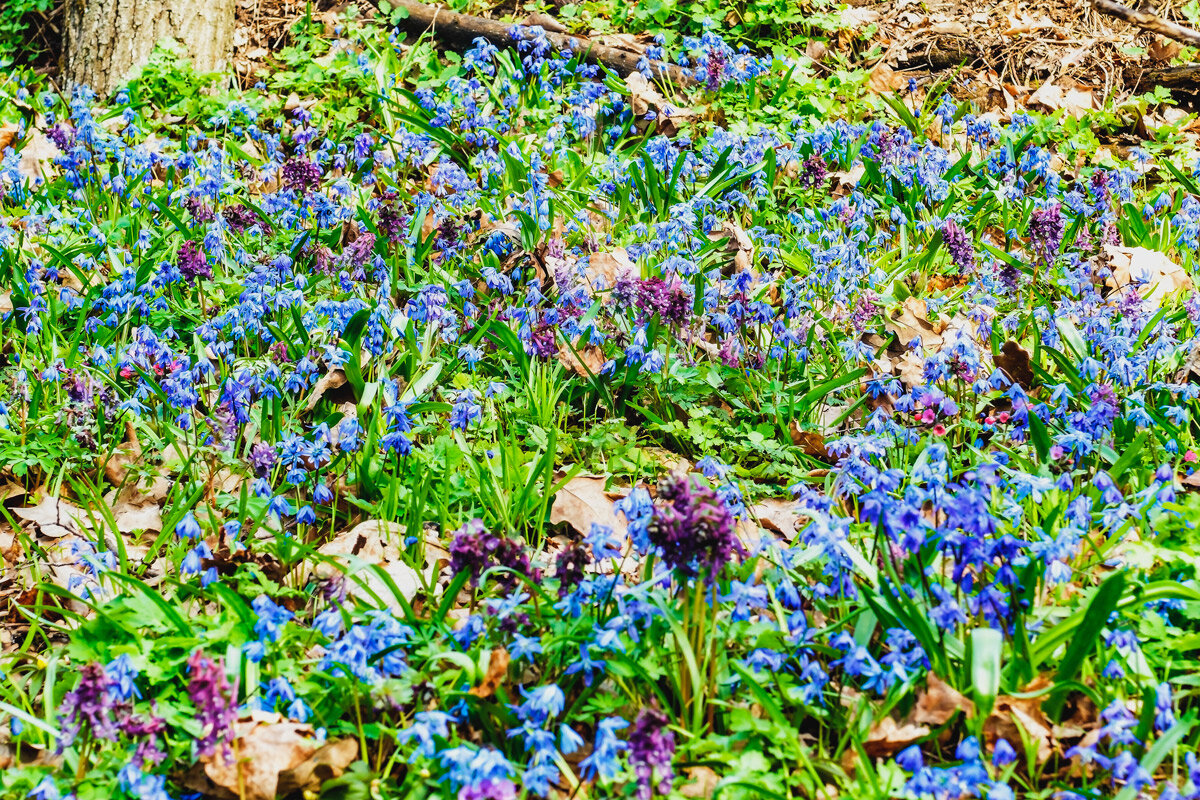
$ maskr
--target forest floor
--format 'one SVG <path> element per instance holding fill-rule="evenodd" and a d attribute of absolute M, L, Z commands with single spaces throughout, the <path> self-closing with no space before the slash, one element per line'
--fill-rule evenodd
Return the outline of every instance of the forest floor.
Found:
<path fill-rule="evenodd" d="M 166 45 L 112 98 L 57 84 L 50 56 L 0 76 L 0 701 L 0 798 L 478 799 L 557 798 L 1200 798 L 1200 348 L 1198 122 L 1187 90 L 1149 77 L 1188 65 L 1196 53 L 1098 16 L 1083 2 L 960 3 L 600 2 L 494 9 L 460 1 L 457 10 L 515 22 L 506 38 L 456 49 L 411 29 L 399 9 L 242 0 L 231 70 L 207 76 Z M 601 69 L 546 38 L 560 29 L 646 58 L 630 75 Z M 685 80 L 661 80 L 663 60 L 686 70 Z"/>

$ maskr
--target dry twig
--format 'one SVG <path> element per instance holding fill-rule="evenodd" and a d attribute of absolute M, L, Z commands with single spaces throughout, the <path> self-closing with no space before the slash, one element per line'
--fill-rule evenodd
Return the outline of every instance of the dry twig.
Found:
<path fill-rule="evenodd" d="M 1138 9 L 1133 9 L 1112 0 L 1092 0 L 1094 8 L 1101 13 L 1126 21 L 1143 29 L 1192 46 L 1200 47 L 1200 32 L 1179 25 L 1163 19 L 1152 13 Z"/>

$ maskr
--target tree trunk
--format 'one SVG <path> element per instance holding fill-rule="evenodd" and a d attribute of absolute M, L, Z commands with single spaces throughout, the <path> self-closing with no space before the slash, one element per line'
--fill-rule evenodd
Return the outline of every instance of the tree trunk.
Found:
<path fill-rule="evenodd" d="M 198 71 L 220 70 L 228 63 L 234 32 L 234 0 L 66 0 L 64 35 L 64 76 L 69 81 L 88 85 L 99 94 L 109 95 L 128 77 L 131 71 L 145 64 L 156 43 L 167 37 L 180 41 Z"/>

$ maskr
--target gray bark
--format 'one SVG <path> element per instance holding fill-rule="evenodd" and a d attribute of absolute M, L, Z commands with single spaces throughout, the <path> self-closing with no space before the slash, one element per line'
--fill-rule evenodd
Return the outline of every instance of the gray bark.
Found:
<path fill-rule="evenodd" d="M 137 68 L 145 64 L 156 43 L 167 37 L 180 41 L 198 71 L 220 70 L 227 65 L 231 53 L 234 28 L 234 0 L 66 0 L 64 33 L 64 77 L 69 81 L 88 85 L 99 94 L 109 95 Z"/>

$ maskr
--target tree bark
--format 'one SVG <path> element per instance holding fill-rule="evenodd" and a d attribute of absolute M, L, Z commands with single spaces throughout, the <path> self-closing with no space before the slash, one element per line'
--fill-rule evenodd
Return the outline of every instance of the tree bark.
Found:
<path fill-rule="evenodd" d="M 131 71 L 145 64 L 155 45 L 162 39 L 173 38 L 182 44 L 198 71 L 220 70 L 227 65 L 232 46 L 234 27 L 234 0 L 66 0 L 64 35 L 64 76 L 68 81 L 88 85 L 100 95 L 109 95 L 128 77 Z"/>

